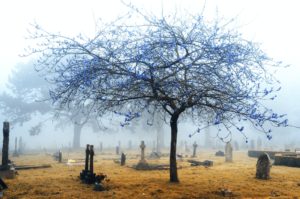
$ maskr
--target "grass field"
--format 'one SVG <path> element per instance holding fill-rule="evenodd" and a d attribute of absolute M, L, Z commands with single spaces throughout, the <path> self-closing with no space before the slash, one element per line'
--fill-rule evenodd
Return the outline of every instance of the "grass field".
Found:
<path fill-rule="evenodd" d="M 214 166 L 207 168 L 202 166 L 192 167 L 186 160 L 191 158 L 184 158 L 183 161 L 178 161 L 179 170 L 178 171 L 180 183 L 168 183 L 169 175 L 169 170 L 139 171 L 129 167 L 138 162 L 137 152 L 128 153 L 127 156 L 126 166 L 120 166 L 112 161 L 113 158 L 118 158 L 114 155 L 104 154 L 99 154 L 96 150 L 95 163 L 95 172 L 107 174 L 109 180 L 104 184 L 109 190 L 102 192 L 95 192 L 92 185 L 82 184 L 78 178 L 80 172 L 84 167 L 83 165 L 69 166 L 63 163 L 58 163 L 49 155 L 44 154 L 34 155 L 26 155 L 11 158 L 16 165 L 52 164 L 52 168 L 25 170 L 20 170 L 15 179 L 4 179 L 10 188 L 4 192 L 4 198 L 22 198 L 26 199 L 35 198 L 64 198 L 68 199 L 75 198 L 122 198 L 126 199 L 155 198 L 180 198 L 185 199 L 194 198 L 300 198 L 300 168 L 294 168 L 279 166 L 273 166 L 271 169 L 271 180 L 258 180 L 254 178 L 255 172 L 256 159 L 248 157 L 245 151 L 238 152 L 234 152 L 234 163 L 224 163 L 224 157 L 214 157 L 214 151 L 201 152 L 195 160 L 202 161 L 208 159 L 214 161 Z M 63 154 L 65 158 L 84 158 L 84 148 L 81 153 Z M 147 162 L 158 164 L 168 164 L 168 157 L 164 157 L 158 160 L 150 160 Z M 221 195 L 220 189 L 232 191 L 232 197 L 225 197 Z"/>

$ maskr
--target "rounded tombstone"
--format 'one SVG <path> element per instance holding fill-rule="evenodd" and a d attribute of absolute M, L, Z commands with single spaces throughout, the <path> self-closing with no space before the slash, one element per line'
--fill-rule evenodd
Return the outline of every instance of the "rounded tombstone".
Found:
<path fill-rule="evenodd" d="M 269 155 L 266 153 L 262 153 L 258 158 L 256 166 L 256 178 L 259 179 L 263 179 L 265 180 L 270 179 L 271 160 L 270 159 Z"/>

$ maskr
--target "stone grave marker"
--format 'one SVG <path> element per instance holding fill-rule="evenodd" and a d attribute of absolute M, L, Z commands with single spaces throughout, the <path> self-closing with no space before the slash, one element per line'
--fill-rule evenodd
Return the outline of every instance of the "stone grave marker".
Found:
<path fill-rule="evenodd" d="M 230 142 L 227 142 L 225 148 L 225 162 L 232 162 L 232 152 L 233 150 Z"/>
<path fill-rule="evenodd" d="M 263 153 L 265 154 L 260 155 L 257 161 L 256 168 L 256 178 L 259 179 L 263 179 L 265 180 L 270 179 L 270 175 L 271 163 L 269 155 L 267 153 Z"/>
<path fill-rule="evenodd" d="M 196 151 L 198 144 L 197 146 L 196 140 L 193 145 L 193 153 L 192 157 L 196 157 Z"/>
<path fill-rule="evenodd" d="M 149 167 L 149 166 L 146 160 L 145 159 L 145 150 L 146 146 L 144 141 L 141 141 L 140 150 L 141 148 L 141 158 L 138 164 L 136 165 L 136 169 L 148 169 Z"/>
<path fill-rule="evenodd" d="M 15 148 L 13 153 L 13 157 L 18 157 L 19 156 L 18 153 L 17 143 L 18 143 L 17 137 L 15 137 Z"/>
<path fill-rule="evenodd" d="M 120 147 L 118 146 L 116 146 L 116 155 L 119 155 L 120 151 Z"/>
<path fill-rule="evenodd" d="M 121 155 L 121 166 L 124 166 L 126 162 L 126 156 L 123 152 Z"/>

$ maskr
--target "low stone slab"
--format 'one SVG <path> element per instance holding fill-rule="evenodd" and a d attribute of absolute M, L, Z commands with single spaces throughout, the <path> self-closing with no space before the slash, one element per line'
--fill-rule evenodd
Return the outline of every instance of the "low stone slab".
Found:
<path fill-rule="evenodd" d="M 137 170 L 169 170 L 170 166 L 169 168 L 169 165 L 165 165 L 151 164 L 147 164 L 149 163 L 145 164 L 140 163 L 138 164 L 133 166 L 132 168 L 136 169 Z"/>
<path fill-rule="evenodd" d="M 14 168 L 12 168 L 8 170 L 0 170 L 0 177 L 3 178 L 10 179 L 14 179 L 16 174 L 16 172 Z"/>
<path fill-rule="evenodd" d="M 200 161 L 192 160 L 188 160 L 189 163 L 191 163 L 191 166 L 202 166 L 209 167 L 213 166 L 213 161 L 209 160 L 206 160 L 202 162 Z"/>
<path fill-rule="evenodd" d="M 257 158 L 261 155 L 265 153 L 267 153 L 271 159 L 275 159 L 275 154 L 280 154 L 286 156 L 294 156 L 298 155 L 294 152 L 277 151 L 266 151 L 254 150 L 250 150 L 248 151 L 248 155 L 249 157 L 253 157 Z"/>
<path fill-rule="evenodd" d="M 276 155 L 275 158 L 274 165 L 279 165 L 293 167 L 300 167 L 300 157 L 298 156 L 290 156 Z"/>

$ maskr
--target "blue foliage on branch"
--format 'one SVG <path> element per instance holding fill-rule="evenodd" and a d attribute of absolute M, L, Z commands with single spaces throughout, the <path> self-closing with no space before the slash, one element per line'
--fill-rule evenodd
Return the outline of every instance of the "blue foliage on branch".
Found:
<path fill-rule="evenodd" d="M 70 103 L 81 104 L 92 104 L 96 112 L 102 115 L 108 112 L 112 112 L 123 117 L 124 121 L 119 125 L 124 126 L 129 125 L 132 120 L 141 116 L 144 111 L 151 110 L 157 110 L 161 113 L 170 117 L 178 119 L 179 115 L 191 116 L 203 119 L 200 121 L 210 124 L 207 126 L 216 126 L 220 129 L 222 125 L 229 131 L 232 127 L 242 133 L 246 131 L 240 122 L 250 122 L 256 128 L 266 134 L 268 139 L 272 138 L 269 126 L 284 127 L 289 126 L 285 115 L 279 114 L 264 106 L 263 101 L 268 100 L 275 100 L 281 88 L 271 72 L 273 67 L 282 66 L 281 62 L 276 62 L 262 51 L 259 45 L 251 41 L 245 40 L 240 33 L 230 27 L 227 21 L 217 20 L 213 23 L 206 22 L 203 16 L 167 17 L 146 16 L 139 12 L 133 12 L 128 16 L 109 24 L 105 24 L 94 37 L 85 39 L 81 37 L 70 38 L 59 34 L 50 33 L 37 26 L 36 31 L 32 36 L 37 42 L 37 48 L 30 53 L 40 53 L 40 58 L 37 65 L 42 67 L 45 72 L 56 86 L 49 93 L 53 102 L 61 106 L 66 106 Z M 144 19 L 140 24 L 132 23 L 133 14 Z M 195 133 L 199 133 L 202 128 L 198 128 Z"/>

